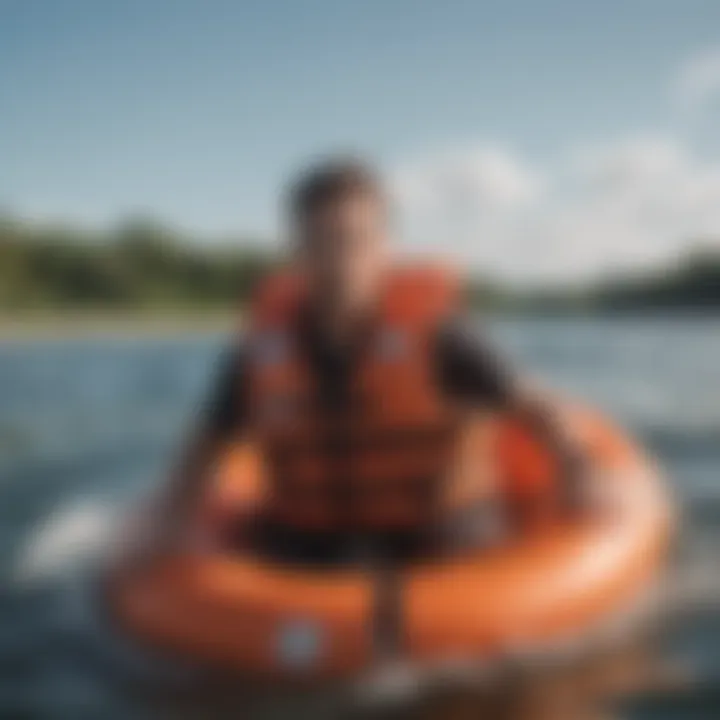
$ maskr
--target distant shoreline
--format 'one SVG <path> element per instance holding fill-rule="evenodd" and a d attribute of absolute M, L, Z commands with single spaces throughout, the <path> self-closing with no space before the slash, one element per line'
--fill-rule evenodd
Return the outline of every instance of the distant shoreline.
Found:
<path fill-rule="evenodd" d="M 162 225 L 149 218 L 126 218 L 110 228 L 97 229 L 38 223 L 0 212 L 0 338 L 71 334 L 142 334 L 206 330 L 206 321 L 216 328 L 217 318 L 251 298 L 258 283 L 278 266 L 277 246 L 249 237 L 217 242 Z M 517 285 L 489 274 L 477 275 L 472 266 L 464 269 L 468 298 L 482 310 L 494 313 L 531 316 L 595 316 L 720 315 L 720 239 L 714 237 L 699 238 L 673 259 L 634 270 L 621 268 L 594 280 L 544 285 L 539 280 L 532 286 Z"/>
<path fill-rule="evenodd" d="M 172 309 L 165 311 L 100 311 L 30 312 L 7 315 L 0 314 L 0 343 L 53 340 L 97 338 L 127 339 L 155 337 L 172 337 L 190 333 L 211 334 L 230 332 L 238 320 L 237 314 L 226 311 L 214 310 L 201 311 Z"/>
<path fill-rule="evenodd" d="M 0 313 L 0 344 L 31 341 L 78 340 L 97 338 L 118 339 L 170 338 L 191 334 L 210 335 L 231 333 L 242 321 L 237 312 L 217 309 L 173 309 L 136 311 L 124 310 L 26 311 L 12 315 Z M 684 308 L 647 308 L 609 312 L 600 312 L 593 310 L 549 308 L 496 308 L 490 304 L 482 314 L 498 318 L 508 318 L 574 320 L 610 320 L 619 322 L 637 320 L 651 322 L 660 320 L 703 321 L 713 320 L 720 323 L 720 311 L 714 308 L 701 311 Z"/>

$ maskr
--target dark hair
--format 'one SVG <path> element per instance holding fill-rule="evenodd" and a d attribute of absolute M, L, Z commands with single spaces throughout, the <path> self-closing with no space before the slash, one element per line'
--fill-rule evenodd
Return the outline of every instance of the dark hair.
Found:
<path fill-rule="evenodd" d="M 379 173 L 367 163 L 352 157 L 338 157 L 320 162 L 302 173 L 290 187 L 288 195 L 288 209 L 292 218 L 300 219 L 329 204 L 345 198 L 357 195 L 364 195 L 375 199 L 382 204 L 386 203 L 385 191 Z"/>

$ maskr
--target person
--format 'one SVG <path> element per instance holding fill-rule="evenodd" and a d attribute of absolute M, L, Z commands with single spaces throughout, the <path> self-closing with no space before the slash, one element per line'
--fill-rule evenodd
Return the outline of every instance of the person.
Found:
<path fill-rule="evenodd" d="M 165 540 L 182 530 L 202 491 L 209 468 L 226 443 L 250 436 L 261 450 L 268 470 L 269 495 L 255 522 L 253 536 L 258 549 L 289 561 L 344 561 L 369 546 L 375 554 L 405 557 L 475 542 L 493 526 L 502 527 L 503 489 L 493 468 L 489 439 L 493 416 L 512 417 L 551 450 L 557 482 L 552 491 L 560 507 L 574 508 L 584 472 L 582 455 L 552 402 L 529 390 L 463 313 L 458 284 L 450 272 L 430 263 L 396 263 L 391 256 L 389 199 L 378 172 L 355 158 L 333 158 L 309 169 L 291 187 L 287 202 L 290 241 L 288 266 L 262 284 L 253 303 L 246 333 L 228 355 L 199 428 L 159 506 L 154 527 Z"/>

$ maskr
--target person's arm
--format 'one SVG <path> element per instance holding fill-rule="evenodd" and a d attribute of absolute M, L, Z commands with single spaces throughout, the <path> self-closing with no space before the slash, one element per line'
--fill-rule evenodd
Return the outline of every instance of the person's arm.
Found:
<path fill-rule="evenodd" d="M 557 404 L 546 395 L 536 389 L 517 383 L 507 400 L 506 410 L 515 418 L 526 426 L 530 432 L 550 450 L 559 466 L 562 482 L 561 489 L 563 506 L 572 512 L 581 511 L 586 504 L 589 467 L 587 454 L 580 444 Z"/>
<path fill-rule="evenodd" d="M 209 468 L 224 444 L 233 436 L 241 432 L 245 422 L 245 376 L 242 352 L 241 348 L 234 348 L 223 357 L 219 375 L 211 391 L 209 401 L 202 409 L 200 418 L 170 479 L 167 494 L 173 504 L 180 509 L 191 507 L 198 498 L 204 487 Z"/>
<path fill-rule="evenodd" d="M 189 519 L 206 486 L 212 466 L 222 448 L 231 437 L 241 433 L 246 421 L 246 374 L 242 348 L 238 347 L 228 351 L 222 359 L 219 375 L 215 381 L 208 401 L 201 410 L 200 417 L 185 445 L 176 466 L 148 509 L 147 516 L 152 527 L 148 544 L 168 547 L 176 543 L 186 530 Z M 150 547 L 147 552 L 152 553 L 162 548 Z"/>
<path fill-rule="evenodd" d="M 441 382 L 448 392 L 467 403 L 508 413 L 527 426 L 531 433 L 544 443 L 558 459 L 562 472 L 565 504 L 573 509 L 582 504 L 583 480 L 587 470 L 585 455 L 557 407 L 549 398 L 521 381 L 508 362 L 493 349 L 474 325 L 458 317 L 447 323 L 440 332 L 439 343 Z"/>

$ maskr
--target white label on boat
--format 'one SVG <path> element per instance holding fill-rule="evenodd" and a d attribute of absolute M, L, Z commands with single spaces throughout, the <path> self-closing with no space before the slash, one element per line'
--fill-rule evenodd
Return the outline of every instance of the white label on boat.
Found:
<path fill-rule="evenodd" d="M 316 663 L 323 651 L 324 635 L 322 628 L 318 623 L 306 619 L 296 620 L 286 622 L 280 626 L 277 638 L 277 653 L 281 662 L 287 666 L 295 668 L 305 668 Z"/>

